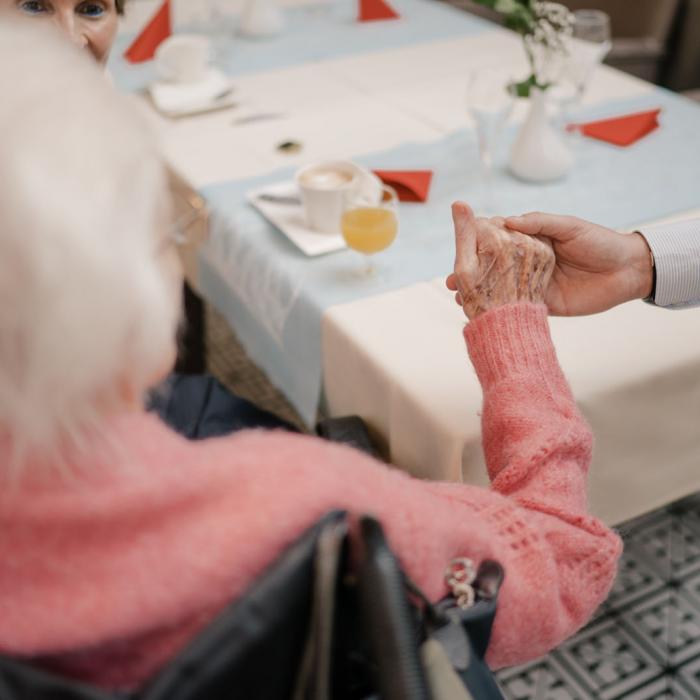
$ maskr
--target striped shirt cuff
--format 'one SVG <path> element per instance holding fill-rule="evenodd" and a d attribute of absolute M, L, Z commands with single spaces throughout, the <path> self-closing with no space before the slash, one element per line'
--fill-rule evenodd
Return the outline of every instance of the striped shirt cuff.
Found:
<path fill-rule="evenodd" d="M 663 307 L 700 305 L 700 218 L 677 223 L 646 227 L 638 229 L 646 240 L 653 254 L 656 271 L 656 285 L 653 303 Z"/>

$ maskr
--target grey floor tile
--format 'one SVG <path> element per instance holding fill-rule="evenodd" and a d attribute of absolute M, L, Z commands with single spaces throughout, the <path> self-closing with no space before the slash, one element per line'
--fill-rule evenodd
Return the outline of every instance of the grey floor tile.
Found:
<path fill-rule="evenodd" d="M 678 672 L 678 676 L 679 682 L 689 695 L 696 700 L 700 697 L 700 658 L 697 658 L 692 661 L 687 663 L 680 668 Z"/>
<path fill-rule="evenodd" d="M 697 700 L 697 696 L 689 693 L 680 679 L 664 676 L 651 683 L 624 695 L 620 696 L 619 700 Z"/>
<path fill-rule="evenodd" d="M 655 657 L 614 617 L 606 617 L 591 625 L 552 653 L 571 674 L 589 693 L 591 697 L 601 700 L 613 700 L 663 675 L 664 670 Z"/>
<path fill-rule="evenodd" d="M 660 571 L 654 567 L 653 562 L 647 559 L 642 552 L 638 552 L 632 543 L 626 543 L 624 552 L 620 563 L 617 577 L 610 595 L 604 606 L 607 612 L 614 608 L 622 608 L 644 597 L 655 594 L 664 589 L 668 581 L 668 570 Z"/>
<path fill-rule="evenodd" d="M 518 668 L 505 671 L 499 674 L 499 683 L 505 695 L 508 700 L 593 700 L 588 691 L 581 687 L 561 665 L 553 654 L 543 659 Z"/>
<path fill-rule="evenodd" d="M 639 644 L 649 650 L 661 666 L 676 667 L 700 655 L 700 608 L 690 600 L 683 590 L 673 589 L 664 589 L 655 595 L 640 602 L 620 615 L 620 622 Z"/>

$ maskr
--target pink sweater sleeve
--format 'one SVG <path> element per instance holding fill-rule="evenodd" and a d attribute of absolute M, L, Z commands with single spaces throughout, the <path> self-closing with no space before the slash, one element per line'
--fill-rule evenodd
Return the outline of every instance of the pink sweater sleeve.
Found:
<path fill-rule="evenodd" d="M 486 505 L 484 514 L 508 541 L 507 576 L 488 660 L 495 667 L 521 662 L 525 648 L 530 659 L 545 652 L 584 625 L 608 593 L 614 579 L 622 542 L 613 532 L 587 514 L 586 481 L 592 446 L 592 434 L 579 412 L 558 363 L 549 333 L 545 306 L 520 304 L 491 310 L 466 326 L 464 336 L 484 393 L 482 421 L 483 446 L 493 490 L 508 498 L 513 507 L 495 510 Z"/>

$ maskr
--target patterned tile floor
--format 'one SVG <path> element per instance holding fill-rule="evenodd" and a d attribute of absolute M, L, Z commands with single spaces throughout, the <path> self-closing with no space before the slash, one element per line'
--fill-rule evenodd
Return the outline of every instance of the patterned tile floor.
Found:
<path fill-rule="evenodd" d="M 700 700 L 700 493 L 625 524 L 619 528 L 626 545 L 618 577 L 610 597 L 587 627 L 547 657 L 518 668 L 507 669 L 498 675 L 507 700 Z"/>

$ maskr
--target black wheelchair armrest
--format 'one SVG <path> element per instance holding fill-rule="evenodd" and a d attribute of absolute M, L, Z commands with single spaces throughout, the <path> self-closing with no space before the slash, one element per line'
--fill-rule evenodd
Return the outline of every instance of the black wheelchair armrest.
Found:
<path fill-rule="evenodd" d="M 342 417 L 324 419 L 317 424 L 316 431 L 319 436 L 330 441 L 349 445 L 381 461 L 382 456 L 371 440 L 366 424 L 360 416 L 346 416 Z"/>

